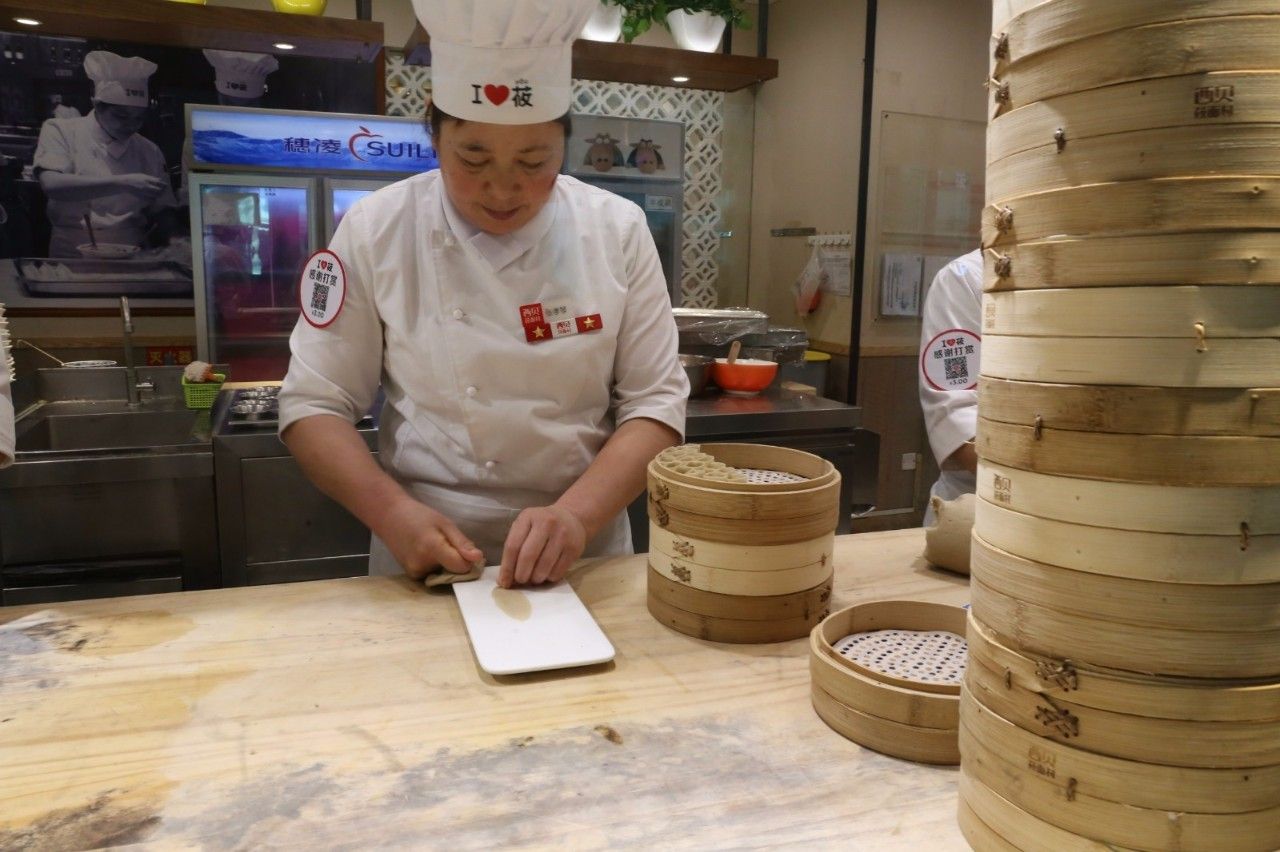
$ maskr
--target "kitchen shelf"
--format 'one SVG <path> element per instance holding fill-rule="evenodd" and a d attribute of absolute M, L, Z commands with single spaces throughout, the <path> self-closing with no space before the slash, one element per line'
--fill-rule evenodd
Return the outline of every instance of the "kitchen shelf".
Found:
<path fill-rule="evenodd" d="M 778 63 L 776 59 L 702 52 L 622 43 L 608 43 L 579 40 L 573 46 L 573 78 L 724 91 L 734 91 L 778 77 Z M 430 37 L 420 25 L 416 25 L 404 49 L 406 64 L 430 65 Z M 671 79 L 676 76 L 687 76 L 688 82 L 676 84 Z"/>
<path fill-rule="evenodd" d="M 38 35 L 56 35 L 197 48 L 209 48 L 280 54 L 274 44 L 282 42 L 295 46 L 288 55 L 373 62 L 383 49 L 383 25 L 379 22 L 177 3 L 166 0 L 41 0 L 0 0 L 0 30 Z M 42 25 L 34 27 L 16 24 L 17 17 L 38 19 Z"/>

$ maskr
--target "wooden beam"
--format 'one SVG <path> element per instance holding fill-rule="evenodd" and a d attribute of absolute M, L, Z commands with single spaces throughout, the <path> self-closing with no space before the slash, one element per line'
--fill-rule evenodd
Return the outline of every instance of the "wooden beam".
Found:
<path fill-rule="evenodd" d="M 383 25 L 379 22 L 176 3 L 165 0 L 113 0 L 108 4 L 93 0 L 0 0 L 0 29 L 42 35 L 68 36 L 198 48 L 211 48 L 280 54 L 274 44 L 283 42 L 295 46 L 288 55 L 372 62 L 384 46 Z M 40 27 L 24 26 L 13 22 L 18 17 L 40 20 Z"/>

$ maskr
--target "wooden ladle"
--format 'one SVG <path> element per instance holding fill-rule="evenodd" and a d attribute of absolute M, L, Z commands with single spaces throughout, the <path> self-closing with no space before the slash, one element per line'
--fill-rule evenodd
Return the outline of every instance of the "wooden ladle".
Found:
<path fill-rule="evenodd" d="M 734 340 L 730 348 L 727 359 L 727 364 L 732 365 L 734 364 L 739 354 L 741 347 L 741 340 Z"/>

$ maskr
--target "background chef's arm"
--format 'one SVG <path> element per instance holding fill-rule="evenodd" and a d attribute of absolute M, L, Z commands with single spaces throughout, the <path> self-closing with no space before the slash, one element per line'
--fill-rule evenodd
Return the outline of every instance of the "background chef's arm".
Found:
<path fill-rule="evenodd" d="M 978 397 L 977 390 L 939 390 L 929 383 L 921 366 L 918 379 L 920 399 L 929 441 L 940 469 L 976 472 L 977 457 L 973 442 L 976 436 Z M 960 328 L 977 334 L 981 324 L 981 275 L 974 270 L 981 268 L 968 265 L 957 258 L 938 272 L 927 294 L 922 317 L 921 352 L 938 335 L 945 331 Z"/>
<path fill-rule="evenodd" d="M 85 201 L 95 199 L 109 192 L 130 191 L 144 197 L 157 196 L 165 190 L 167 182 L 149 175 L 138 173 L 99 176 L 65 173 L 48 169 L 39 171 L 40 187 L 49 198 L 61 201 Z"/>

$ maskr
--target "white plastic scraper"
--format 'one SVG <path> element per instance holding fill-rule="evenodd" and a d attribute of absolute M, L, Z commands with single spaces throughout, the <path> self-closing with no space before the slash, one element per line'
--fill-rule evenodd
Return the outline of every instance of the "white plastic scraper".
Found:
<path fill-rule="evenodd" d="M 478 580 L 453 586 L 474 652 L 482 669 L 492 675 L 506 675 L 603 663 L 612 660 L 616 651 L 566 579 L 551 585 L 505 589 L 497 585 L 500 566 L 487 566 Z"/>

